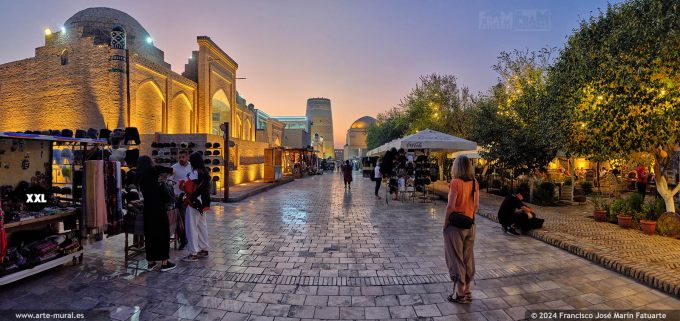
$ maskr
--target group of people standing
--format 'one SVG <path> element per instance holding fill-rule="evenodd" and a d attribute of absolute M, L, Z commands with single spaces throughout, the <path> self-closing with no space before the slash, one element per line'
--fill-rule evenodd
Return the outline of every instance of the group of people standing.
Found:
<path fill-rule="evenodd" d="M 181 261 L 194 262 L 201 258 L 208 257 L 210 249 L 206 213 L 210 208 L 210 176 L 205 166 L 203 155 L 199 152 L 195 152 L 190 155 L 184 150 L 178 152 L 178 162 L 171 167 L 156 165 L 149 156 L 141 156 L 138 161 L 136 172 L 136 181 L 143 198 L 144 231 L 146 247 L 146 258 L 148 262 L 148 269 L 152 270 L 159 266 L 161 271 L 170 271 L 177 265 L 169 260 L 170 236 L 170 224 L 167 212 L 168 207 L 175 207 L 179 209 L 180 225 L 185 228 L 176 230 L 176 236 L 180 242 L 180 249 L 187 247 L 189 254 Z M 162 177 L 174 183 L 174 199 L 164 195 L 161 181 Z"/>

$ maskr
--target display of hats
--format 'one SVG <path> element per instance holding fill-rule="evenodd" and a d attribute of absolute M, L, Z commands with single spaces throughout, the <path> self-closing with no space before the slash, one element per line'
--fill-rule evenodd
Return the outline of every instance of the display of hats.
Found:
<path fill-rule="evenodd" d="M 218 150 L 216 150 L 212 152 L 213 157 L 214 156 L 218 156 L 220 155 L 220 151 Z"/>
<path fill-rule="evenodd" d="M 157 148 L 158 146 L 159 145 L 155 142 L 152 142 L 151 145 L 152 148 Z"/>
<path fill-rule="evenodd" d="M 111 130 L 104 128 L 99 130 L 99 138 L 102 139 L 109 139 L 112 132 Z"/>
<path fill-rule="evenodd" d="M 212 179 L 212 181 L 219 181 L 220 179 L 220 177 L 218 176 L 213 176 Z"/>
<path fill-rule="evenodd" d="M 61 194 L 71 194 L 72 190 L 71 187 L 65 187 L 61 188 Z"/>
<path fill-rule="evenodd" d="M 220 144 L 218 143 L 213 143 L 213 148 L 219 148 L 220 146 Z"/>
<path fill-rule="evenodd" d="M 126 150 L 124 159 L 126 164 L 130 167 L 136 167 L 138 158 L 139 158 L 140 152 L 138 149 L 129 149 L 131 150 Z"/>
<path fill-rule="evenodd" d="M 152 156 L 157 156 L 158 154 L 158 150 L 153 150 L 152 152 Z"/>
<path fill-rule="evenodd" d="M 23 132 L 26 134 L 32 134 L 32 131 L 31 130 L 27 130 Z"/>
<path fill-rule="evenodd" d="M 124 137 L 124 132 L 120 129 L 115 129 L 111 135 L 110 139 L 110 143 L 113 145 L 118 145 L 123 141 Z"/>
<path fill-rule="evenodd" d="M 208 142 L 206 144 L 205 142 L 205 147 L 208 148 L 212 148 L 212 143 Z"/>
<path fill-rule="evenodd" d="M 125 132 L 124 143 L 127 145 L 138 145 L 141 143 L 138 129 L 135 127 L 127 127 L 125 128 Z"/>
<path fill-rule="evenodd" d="M 177 155 L 178 153 L 178 151 L 176 150 L 171 150 L 170 154 L 173 155 Z"/>
<path fill-rule="evenodd" d="M 175 142 L 171 142 L 170 145 L 170 147 L 174 147 L 172 148 L 176 147 L 176 143 Z"/>
<path fill-rule="evenodd" d="M 196 146 L 195 143 L 191 142 L 188 143 L 188 148 L 192 148 Z"/>
<path fill-rule="evenodd" d="M 61 136 L 61 131 L 59 130 L 48 130 L 50 131 L 50 135 L 55 136 Z"/>
<path fill-rule="evenodd" d="M 89 128 L 87 131 L 87 137 L 93 139 L 97 139 L 98 137 L 98 132 L 97 130 L 93 128 Z"/>
<path fill-rule="evenodd" d="M 211 164 L 212 163 L 210 159 L 205 159 L 204 162 L 206 164 Z"/>
<path fill-rule="evenodd" d="M 220 168 L 218 167 L 213 167 L 212 170 L 212 172 L 220 172 Z"/>
<path fill-rule="evenodd" d="M 219 165 L 220 163 L 219 159 L 213 159 L 212 162 L 213 165 Z"/>
<path fill-rule="evenodd" d="M 206 167 L 206 171 L 210 172 L 211 171 L 210 167 Z"/>
<path fill-rule="evenodd" d="M 180 144 L 180 148 L 187 148 L 188 146 L 188 144 L 183 142 L 181 143 Z"/>
<path fill-rule="evenodd" d="M 212 152 L 208 150 L 209 151 L 205 151 L 205 156 L 211 156 L 212 154 Z"/>
<path fill-rule="evenodd" d="M 50 135 L 50 131 L 48 130 L 44 130 L 39 133 L 42 135 Z"/>
<path fill-rule="evenodd" d="M 69 129 L 62 129 L 61 132 L 61 136 L 64 137 L 73 137 L 73 131 Z"/>

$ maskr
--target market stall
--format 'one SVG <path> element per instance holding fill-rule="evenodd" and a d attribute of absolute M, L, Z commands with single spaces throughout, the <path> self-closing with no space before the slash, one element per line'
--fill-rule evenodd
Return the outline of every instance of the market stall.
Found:
<path fill-rule="evenodd" d="M 83 237 L 87 236 L 89 227 L 97 223 L 84 208 L 88 205 L 87 195 L 94 199 L 105 192 L 93 183 L 88 184 L 86 166 L 90 161 L 105 156 L 100 147 L 107 144 L 106 140 L 67 137 L 29 133 L 0 132 L 0 214 L 1 218 L 0 229 L 0 286 L 69 262 L 78 262 L 82 260 Z M 104 215 L 104 224 L 98 227 L 105 228 L 106 220 Z M 107 213 L 104 208 L 100 214 Z"/>
<path fill-rule="evenodd" d="M 408 171 L 407 167 L 412 166 L 414 171 L 413 175 L 400 175 L 399 170 L 395 171 L 396 182 L 391 181 L 394 179 L 387 180 L 388 185 L 396 185 L 388 188 L 392 190 L 396 188 L 402 190 L 401 178 L 406 177 L 412 179 L 412 183 L 416 190 L 423 192 L 423 200 L 429 200 L 430 189 L 433 182 L 444 177 L 443 172 L 444 159 L 447 152 L 452 152 L 476 150 L 477 144 L 471 141 L 429 129 L 425 129 L 416 133 L 390 142 L 371 150 L 366 154 L 370 157 L 390 155 L 391 151 L 398 150 L 400 155 L 395 155 L 389 156 L 399 163 L 395 168 L 403 167 L 402 173 Z M 407 189 L 409 184 L 409 179 L 404 179 L 403 189 Z"/>

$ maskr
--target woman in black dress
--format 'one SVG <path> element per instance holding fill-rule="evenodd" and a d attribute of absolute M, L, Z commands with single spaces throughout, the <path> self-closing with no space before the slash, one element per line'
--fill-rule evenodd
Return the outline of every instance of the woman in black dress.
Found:
<path fill-rule="evenodd" d="M 170 240 L 169 223 L 165 204 L 159 182 L 159 178 L 160 174 L 172 174 L 173 168 L 155 165 L 149 156 L 143 156 L 138 159 L 137 166 L 137 183 L 143 197 L 144 209 L 143 213 L 144 221 L 144 231 L 146 246 L 146 255 L 149 270 L 154 269 L 160 260 L 161 271 L 168 271 L 173 269 L 177 266 L 169 260 L 169 252 Z"/>

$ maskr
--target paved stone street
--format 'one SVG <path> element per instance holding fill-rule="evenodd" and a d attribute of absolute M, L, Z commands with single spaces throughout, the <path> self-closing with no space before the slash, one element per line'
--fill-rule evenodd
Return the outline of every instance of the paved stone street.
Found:
<path fill-rule="evenodd" d="M 449 304 L 445 298 L 451 290 L 444 261 L 442 239 L 443 201 L 433 204 L 390 202 L 375 199 L 372 192 L 373 181 L 356 176 L 351 192 L 343 190 L 341 176 L 333 172 L 321 176 L 303 178 L 237 203 L 217 206 L 210 218 L 212 250 L 210 258 L 193 263 L 178 262 L 178 268 L 168 273 L 146 272 L 124 266 L 122 250 L 122 238 L 118 236 L 100 243 L 88 250 L 83 265 L 62 267 L 0 289 L 0 308 L 84 309 L 97 308 L 109 309 L 112 320 L 313 320 L 415 319 L 428 320 L 524 320 L 526 309 L 680 309 L 680 301 L 555 247 L 528 237 L 504 236 L 496 223 L 481 217 L 477 219 L 477 240 L 475 245 L 477 272 L 472 305 Z M 129 266 L 142 268 L 146 264 L 144 260 L 131 262 Z M 184 252 L 170 251 L 177 260 Z"/>
<path fill-rule="evenodd" d="M 584 204 L 560 207 L 544 207 L 531 205 L 545 221 L 544 228 L 528 233 L 533 237 L 588 259 L 651 286 L 673 295 L 680 295 L 680 240 L 657 235 L 651 236 L 643 234 L 638 228 L 622 229 L 616 224 L 595 221 L 592 216 L 592 206 Z M 480 214 L 493 220 L 497 220 L 497 212 L 503 198 L 494 194 L 481 193 L 480 202 Z"/>

